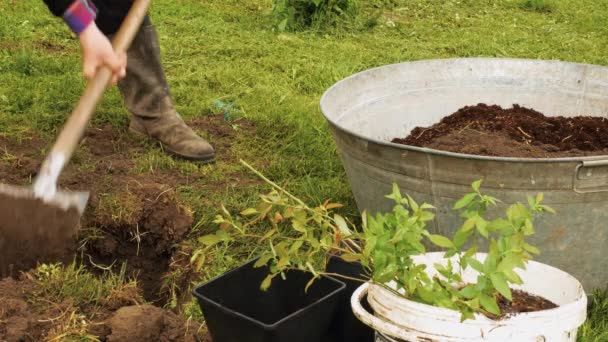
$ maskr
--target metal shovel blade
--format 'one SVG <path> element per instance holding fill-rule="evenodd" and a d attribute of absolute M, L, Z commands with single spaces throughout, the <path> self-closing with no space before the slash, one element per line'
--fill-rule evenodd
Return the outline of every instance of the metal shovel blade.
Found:
<path fill-rule="evenodd" d="M 46 262 L 60 260 L 70 256 L 70 250 L 73 245 L 73 238 L 79 227 L 80 218 L 83 213 L 89 198 L 89 192 L 70 192 L 58 191 L 52 198 L 45 200 L 36 197 L 30 187 L 22 187 L 0 184 L 0 277 L 15 276 L 19 271 L 28 270 L 33 267 L 39 262 Z"/>

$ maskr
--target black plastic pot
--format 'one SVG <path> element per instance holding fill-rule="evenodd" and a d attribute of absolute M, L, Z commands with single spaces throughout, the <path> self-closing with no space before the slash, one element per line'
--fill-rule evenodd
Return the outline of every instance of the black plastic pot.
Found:
<path fill-rule="evenodd" d="M 285 281 L 278 277 L 267 291 L 260 290 L 260 286 L 268 271 L 267 267 L 253 268 L 254 259 L 246 264 L 227 273 L 195 289 L 194 294 L 197 298 L 214 342 L 321 342 L 328 341 L 328 330 L 345 286 L 344 282 L 328 277 L 320 277 L 305 293 L 305 287 L 313 275 L 307 272 L 289 271 Z"/>
<path fill-rule="evenodd" d="M 330 328 L 330 334 L 335 342 L 374 342 L 374 330 L 364 324 L 353 314 L 350 302 L 351 297 L 353 293 L 363 283 L 358 281 L 341 278 L 337 278 L 344 282 L 346 286 L 345 290 L 341 293 L 338 307 Z M 326 272 L 338 274 L 354 278 L 361 278 L 364 273 L 364 268 L 359 262 L 347 262 L 335 255 L 330 257 L 327 265 Z M 368 312 L 373 312 L 366 299 L 361 302 Z"/>

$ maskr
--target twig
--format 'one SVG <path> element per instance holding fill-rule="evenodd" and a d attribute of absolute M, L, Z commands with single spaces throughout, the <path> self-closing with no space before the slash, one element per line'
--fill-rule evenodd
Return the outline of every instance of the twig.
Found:
<path fill-rule="evenodd" d="M 40 319 L 37 321 L 43 323 L 48 322 L 53 322 L 60 319 L 61 318 L 66 315 L 69 311 L 70 310 L 64 310 L 60 315 L 55 318 L 44 319 Z"/>
<path fill-rule="evenodd" d="M 517 127 L 518 130 L 527 137 L 530 138 L 531 138 L 533 137 L 524 131 L 523 130 L 521 127 Z"/>
<path fill-rule="evenodd" d="M 569 139 L 572 138 L 572 135 L 570 135 L 565 138 L 560 141 L 563 142 L 564 142 Z"/>
<path fill-rule="evenodd" d="M 325 273 L 319 273 L 327 276 L 338 277 L 345 279 L 352 280 L 364 283 L 370 281 L 365 279 L 359 278 L 351 277 L 340 274 L 334 273 L 329 273 L 323 272 Z"/>
<path fill-rule="evenodd" d="M 473 121 L 469 123 L 458 132 L 459 134 L 461 133 L 474 123 L 476 123 L 476 121 Z"/>
<path fill-rule="evenodd" d="M 166 190 L 161 192 L 157 197 L 156 196 L 155 202 L 157 202 L 161 196 L 170 191 L 174 189 L 170 188 Z"/>
<path fill-rule="evenodd" d="M 100 269 L 104 271 L 111 271 L 113 266 L 116 262 L 116 260 L 109 265 L 110 266 L 105 267 L 98 265 L 97 264 L 93 262 L 91 255 L 87 254 L 88 258 L 89 258 L 89 262 L 95 267 Z"/>
<path fill-rule="evenodd" d="M 424 129 L 416 138 L 416 139 L 420 138 L 423 134 L 430 130 L 430 128 L 426 128 L 428 129 Z"/>
<path fill-rule="evenodd" d="M 310 209 L 304 202 L 290 193 L 285 189 L 275 183 L 263 175 L 243 160 L 241 158 L 240 162 L 249 169 L 255 174 L 273 187 L 278 190 L 283 192 L 292 199 L 301 205 L 308 209 Z"/>

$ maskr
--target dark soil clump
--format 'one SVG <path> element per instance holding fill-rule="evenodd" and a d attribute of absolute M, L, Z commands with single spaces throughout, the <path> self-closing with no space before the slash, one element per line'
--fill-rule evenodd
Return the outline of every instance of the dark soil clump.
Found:
<path fill-rule="evenodd" d="M 532 295 L 526 292 L 518 290 L 512 290 L 512 301 L 510 302 L 500 295 L 498 302 L 498 304 L 503 317 L 507 317 L 514 314 L 532 312 L 547 310 L 557 308 L 558 306 L 550 301 L 539 296 Z"/>
<path fill-rule="evenodd" d="M 408 145 L 466 154 L 509 157 L 544 158 L 603 155 L 608 154 L 608 119 L 601 117 L 580 116 L 574 117 L 548 117 L 537 111 L 516 105 L 507 110 L 495 105 L 479 104 L 475 106 L 467 106 L 444 118 L 438 123 L 430 127 L 417 127 L 405 138 L 394 138 L 392 142 Z"/>

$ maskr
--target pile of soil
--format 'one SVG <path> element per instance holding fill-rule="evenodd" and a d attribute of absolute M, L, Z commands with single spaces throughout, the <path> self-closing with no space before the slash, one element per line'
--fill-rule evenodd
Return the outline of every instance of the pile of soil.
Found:
<path fill-rule="evenodd" d="M 467 106 L 444 118 L 438 123 L 430 127 L 416 127 L 406 138 L 394 138 L 392 142 L 408 145 L 467 154 L 491 156 L 535 158 L 548 158 L 603 155 L 608 154 L 608 119 L 601 117 L 580 116 L 574 117 L 548 117 L 537 111 L 517 105 L 507 109 L 494 105 L 479 104 L 475 106 Z"/>

